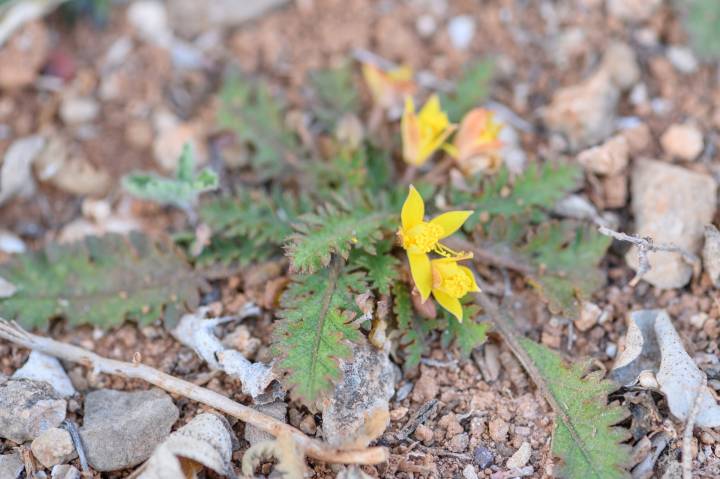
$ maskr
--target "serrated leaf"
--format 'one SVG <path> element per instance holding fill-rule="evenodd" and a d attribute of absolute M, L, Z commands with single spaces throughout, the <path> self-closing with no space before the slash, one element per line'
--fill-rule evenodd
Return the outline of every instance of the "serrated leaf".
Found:
<path fill-rule="evenodd" d="M 377 290 L 381 294 L 389 294 L 391 286 L 398 278 L 400 261 L 394 256 L 390 254 L 392 243 L 388 240 L 377 242 L 376 249 L 376 253 L 374 255 L 362 250 L 354 250 L 348 262 L 352 265 L 356 265 L 365 269 L 372 288 Z"/>
<path fill-rule="evenodd" d="M 265 84 L 255 84 L 237 74 L 231 74 L 225 78 L 220 94 L 220 107 L 218 118 L 220 126 L 232 130 L 239 142 L 251 145 L 253 150 L 250 160 L 254 171 L 262 181 L 280 175 L 288 166 L 287 159 L 296 156 L 299 146 L 295 136 L 284 127 L 283 107 L 270 93 Z"/>
<path fill-rule="evenodd" d="M 459 122 L 465 114 L 474 108 L 479 106 L 488 96 L 494 70 L 494 63 L 490 60 L 477 61 L 466 66 L 456 84 L 455 90 L 451 93 L 441 95 L 441 103 L 451 122 Z"/>
<path fill-rule="evenodd" d="M 607 404 L 608 394 L 617 388 L 614 383 L 604 380 L 596 373 L 587 374 L 589 362 L 568 365 L 556 353 L 526 338 L 520 338 L 520 345 L 527 353 L 542 377 L 546 391 L 551 397 L 554 406 L 562 409 L 557 414 L 555 428 L 552 441 L 552 452 L 563 461 L 555 471 L 556 477 L 565 478 L 609 479 L 630 477 L 625 468 L 630 462 L 629 447 L 620 443 L 629 437 L 628 431 L 614 426 L 627 417 L 627 411 L 619 406 Z"/>
<path fill-rule="evenodd" d="M 353 247 L 359 247 L 372 254 L 376 253 L 374 247 L 376 241 L 382 238 L 382 228 L 388 222 L 389 216 L 385 211 L 371 211 L 361 208 L 326 203 L 317 213 L 311 213 L 301 216 L 300 221 L 294 225 L 296 233 L 290 237 L 290 241 L 286 247 L 286 251 L 291 260 L 292 268 L 297 271 L 306 272 L 311 272 L 328 265 L 332 254 L 337 254 L 346 259 Z"/>
<path fill-rule="evenodd" d="M 428 337 L 431 333 L 438 325 L 437 321 L 428 319 L 418 318 L 414 311 L 410 296 L 410 292 L 406 284 L 401 282 L 396 282 L 393 286 L 393 292 L 394 298 L 393 309 L 396 319 L 397 327 L 400 333 L 400 343 L 405 354 L 405 360 L 404 367 L 407 371 L 418 366 L 425 350 Z"/>
<path fill-rule="evenodd" d="M 15 318 L 26 327 L 43 327 L 51 317 L 66 317 L 71 325 L 89 324 L 105 328 L 119 325 L 127 318 L 146 324 L 162 316 L 163 308 L 181 312 L 187 308 L 194 309 L 200 300 L 198 290 L 204 283 L 170 245 L 155 243 L 139 233 L 134 233 L 129 236 L 111 235 L 100 237 L 87 237 L 82 241 L 65 245 L 51 243 L 43 250 L 14 257 L 10 262 L 0 265 L 0 275 L 18 287 L 16 294 L 0 301 L 0 316 Z"/>
<path fill-rule="evenodd" d="M 354 302 L 354 295 L 367 289 L 364 274 L 342 266 L 338 263 L 309 275 L 296 276 L 281 300 L 281 321 L 277 324 L 273 337 L 273 351 L 282 358 L 277 363 L 279 368 L 287 372 L 283 380 L 294 397 L 313 409 L 317 400 L 332 390 L 343 374 L 337 360 L 350 358 L 352 351 L 349 342 L 361 342 L 362 336 L 349 322 L 357 307 Z"/>
<path fill-rule="evenodd" d="M 136 197 L 157 202 L 157 203 L 174 205 L 183 208 L 188 208 L 195 204 L 200 194 L 217 189 L 218 185 L 218 178 L 216 173 L 209 169 L 205 169 L 195 174 L 195 164 L 192 149 L 186 143 L 181 154 L 175 178 L 168 178 L 146 172 L 134 172 L 122 177 L 122 185 L 127 192 Z"/>
<path fill-rule="evenodd" d="M 311 106 L 314 113 L 324 128 L 329 129 L 334 128 L 338 120 L 345 114 L 358 111 L 360 105 L 358 91 L 353 82 L 352 64 L 348 62 L 340 66 L 312 72 L 309 78 L 315 101 Z"/>
<path fill-rule="evenodd" d="M 579 301 L 586 299 L 605 283 L 605 274 L 597 268 L 611 242 L 610 238 L 599 233 L 592 227 L 568 221 L 541 225 L 535 235 L 519 250 L 525 255 L 538 267 L 537 273 L 530 276 L 531 283 L 538 288 L 541 294 L 549 303 L 550 310 L 556 313 L 563 313 L 571 317 L 576 317 Z"/>
<path fill-rule="evenodd" d="M 479 309 L 476 305 L 464 305 L 464 314 L 465 318 L 462 322 L 458 322 L 450 313 L 443 309 L 443 314 L 447 322 L 447 327 L 443 332 L 441 339 L 443 348 L 447 349 L 451 343 L 455 344 L 464 358 L 469 357 L 473 349 L 483 344 L 487 339 L 488 323 L 478 323 L 476 318 L 478 317 Z"/>

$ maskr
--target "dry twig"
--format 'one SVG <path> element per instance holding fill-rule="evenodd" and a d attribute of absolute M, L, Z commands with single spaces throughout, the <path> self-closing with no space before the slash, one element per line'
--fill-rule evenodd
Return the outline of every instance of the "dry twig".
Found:
<path fill-rule="evenodd" d="M 692 479 L 692 441 L 694 425 L 700 408 L 702 393 L 707 388 L 707 378 L 703 373 L 703 378 L 694 400 L 692 408 L 688 416 L 683 434 L 682 451 L 682 479 Z"/>
<path fill-rule="evenodd" d="M 598 231 L 602 234 L 618 240 L 628 242 L 636 246 L 638 251 L 638 268 L 634 277 L 629 284 L 634 287 L 642 278 L 646 274 L 652 269 L 648 257 L 648 252 L 657 252 L 661 251 L 668 252 L 672 252 L 680 254 L 687 263 L 693 266 L 695 276 L 699 273 L 700 261 L 696 255 L 676 245 L 669 243 L 654 244 L 652 237 L 639 237 L 615 231 L 604 226 L 600 226 Z"/>
<path fill-rule="evenodd" d="M 292 426 L 232 400 L 218 393 L 170 375 L 149 366 L 137 363 L 131 363 L 105 358 L 79 347 L 28 333 L 18 325 L 0 318 L 0 338 L 32 350 L 36 350 L 63 360 L 80 364 L 93 369 L 95 373 L 102 373 L 143 380 L 176 395 L 183 396 L 206 405 L 250 424 L 276 437 L 283 433 L 291 436 L 299 448 L 309 457 L 329 463 L 354 464 L 376 464 L 384 462 L 388 459 L 388 451 L 382 447 L 374 447 L 358 450 L 344 450 L 331 447 L 317 440 L 311 438 Z"/>

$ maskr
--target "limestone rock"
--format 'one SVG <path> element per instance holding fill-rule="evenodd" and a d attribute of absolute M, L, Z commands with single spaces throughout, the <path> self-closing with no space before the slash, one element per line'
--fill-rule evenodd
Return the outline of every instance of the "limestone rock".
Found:
<path fill-rule="evenodd" d="M 34 440 L 31 445 L 31 449 L 35 457 L 41 464 L 47 468 L 51 468 L 56 465 L 64 464 L 78 456 L 69 432 L 63 429 L 57 428 L 50 428 Z"/>
<path fill-rule="evenodd" d="M 24 379 L 12 379 L 0 384 L 0 436 L 19 444 L 34 439 L 47 430 L 60 425 L 66 416 L 67 402 L 47 383 Z"/>

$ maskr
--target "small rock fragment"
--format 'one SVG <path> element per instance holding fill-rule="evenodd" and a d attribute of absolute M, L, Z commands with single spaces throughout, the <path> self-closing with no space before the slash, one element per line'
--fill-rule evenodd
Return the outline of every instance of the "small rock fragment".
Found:
<path fill-rule="evenodd" d="M 17 479 L 24 470 L 24 465 L 19 454 L 15 453 L 10 454 L 0 455 L 0 478 Z"/>
<path fill-rule="evenodd" d="M 68 96 L 63 99 L 60 108 L 60 116 L 64 123 L 68 125 L 76 125 L 90 122 L 96 118 L 100 111 L 100 107 L 96 101 L 89 97 L 80 97 Z"/>
<path fill-rule="evenodd" d="M 80 479 L 81 477 L 80 471 L 76 467 L 69 465 L 57 465 L 52 468 L 51 479 Z"/>
<path fill-rule="evenodd" d="M 288 406 L 285 402 L 279 401 L 274 401 L 276 402 L 260 405 L 252 405 L 253 408 L 278 420 L 285 422 L 288 408 Z M 272 440 L 275 438 L 270 434 L 261 430 L 251 424 L 247 424 L 245 428 L 244 439 L 249 442 L 251 446 L 264 441 Z"/>
<path fill-rule="evenodd" d="M 642 22 L 648 20 L 658 8 L 663 0 L 607 0 L 606 4 L 609 14 L 624 21 L 631 22 Z"/>
<path fill-rule="evenodd" d="M 419 424 L 416 428 L 414 432 L 414 437 L 420 441 L 427 445 L 431 444 L 434 438 L 434 434 L 432 429 L 424 424 Z"/>
<path fill-rule="evenodd" d="M 454 436 L 449 440 L 447 444 L 447 448 L 452 452 L 459 453 L 465 452 L 469 444 L 469 435 L 466 433 L 462 433 Z"/>
<path fill-rule="evenodd" d="M 574 322 L 575 326 L 579 331 L 584 332 L 589 330 L 596 325 L 602 312 L 601 308 L 594 303 L 586 301 L 582 303 L 582 307 L 578 318 Z"/>
<path fill-rule="evenodd" d="M 523 442 L 519 449 L 507 460 L 506 467 L 509 469 L 516 469 L 521 468 L 525 466 L 529 460 L 531 455 L 531 448 L 529 442 Z"/>
<path fill-rule="evenodd" d="M 86 396 L 84 424 L 80 431 L 80 435 L 85 446 L 89 464 L 95 469 L 102 472 L 115 471 L 135 466 L 148 459 L 157 445 L 168 436 L 173 425 L 179 417 L 179 412 L 169 395 L 157 388 L 147 391 L 128 392 L 109 390 L 93 391 Z"/>
<path fill-rule="evenodd" d="M 27 197 L 33 194 L 35 190 L 35 182 L 32 175 L 32 165 L 42 150 L 46 140 L 42 136 L 36 135 L 26 137 L 17 139 L 10 145 L 5 153 L 3 162 L 0 166 L 0 205 L 15 196 Z"/>
<path fill-rule="evenodd" d="M 26 252 L 26 247 L 24 242 L 18 236 L 13 233 L 8 231 L 4 231 L 0 230 L 0 252 L 8 254 L 20 254 Z"/>
<path fill-rule="evenodd" d="M 601 179 L 602 188 L 604 195 L 604 207 L 612 209 L 624 207 L 627 201 L 628 195 L 628 180 L 626 174 L 620 174 L 612 176 L 608 176 Z"/>
<path fill-rule="evenodd" d="M 32 350 L 26 363 L 12 375 L 13 379 L 28 379 L 38 381 L 43 381 L 51 385 L 61 396 L 66 398 L 73 396 L 76 392 L 69 377 L 65 371 L 57 358 Z"/>
<path fill-rule="evenodd" d="M 503 442 L 506 440 L 509 429 L 509 425 L 503 419 L 499 418 L 493 418 L 488 425 L 490 437 L 496 442 Z"/>
<path fill-rule="evenodd" d="M 436 397 L 439 392 L 439 387 L 435 379 L 429 370 L 424 370 L 414 386 L 412 394 L 412 400 L 419 403 L 423 403 Z"/>
<path fill-rule="evenodd" d="M 50 36 L 47 29 L 41 20 L 25 23 L 0 49 L 0 89 L 19 89 L 32 84 L 36 79 L 49 54 Z"/>
<path fill-rule="evenodd" d="M 650 145 L 651 135 L 649 127 L 644 123 L 639 123 L 623 129 L 620 133 L 625 138 L 631 153 L 638 153 L 644 150 Z"/>
<path fill-rule="evenodd" d="M 44 432 L 33 441 L 31 445 L 31 449 L 36 459 L 45 467 L 49 469 L 56 465 L 64 464 L 78 456 L 69 432 L 63 429 L 57 428 L 51 428 Z"/>
<path fill-rule="evenodd" d="M 672 65 L 679 71 L 684 74 L 690 74 L 695 73 L 698 69 L 699 63 L 691 49 L 687 47 L 672 45 L 667 50 L 667 56 Z"/>
<path fill-rule="evenodd" d="M 618 88 L 623 91 L 629 90 L 635 84 L 639 81 L 641 75 L 636 56 L 632 47 L 625 43 L 618 41 L 612 41 L 608 46 L 603 56 L 601 70 L 609 73 L 611 82 Z"/>
<path fill-rule="evenodd" d="M 478 476 L 476 472 L 474 467 L 470 464 L 467 464 L 463 470 L 463 475 L 464 479 L 478 479 Z"/>
<path fill-rule="evenodd" d="M 661 144 L 665 152 L 669 155 L 688 161 L 693 161 L 699 156 L 703 149 L 703 137 L 702 133 L 697 126 L 691 123 L 685 123 L 683 124 L 673 124 L 664 132 L 661 138 Z"/>
<path fill-rule="evenodd" d="M 0 277 L 0 298 L 8 298 L 14 295 L 17 291 L 17 287 L 2 277 Z"/>
<path fill-rule="evenodd" d="M 704 234 L 705 240 L 703 250 L 703 264 L 705 272 L 707 273 L 715 287 L 720 287 L 720 231 L 712 224 L 705 225 Z"/>
<path fill-rule="evenodd" d="M 494 454 L 486 447 L 481 445 L 476 447 L 473 453 L 473 461 L 480 469 L 484 469 L 488 467 L 493 464 L 494 460 Z"/>
<path fill-rule="evenodd" d="M 710 223 L 714 215 L 716 202 L 716 182 L 708 175 L 691 171 L 681 167 L 662 162 L 644 159 L 636 161 L 632 173 L 632 207 L 636 222 L 636 234 L 641 237 L 651 237 L 657 243 L 672 243 L 693 253 L 697 253 L 700 248 L 705 225 Z M 648 256 L 651 268 L 642 278 L 659 288 L 682 288 L 691 278 L 693 269 L 678 253 L 666 252 L 651 252 Z M 636 250 L 634 246 L 626 255 L 626 261 L 636 271 L 639 263 Z"/>
<path fill-rule="evenodd" d="M 601 145 L 582 151 L 578 156 L 578 162 L 587 170 L 600 175 L 616 175 L 623 171 L 627 166 L 629 159 L 629 147 L 626 138 L 620 134 L 609 139 Z"/>
<path fill-rule="evenodd" d="M 342 361 L 343 379 L 336 387 L 328 405 L 323 409 L 323 431 L 327 442 L 334 447 L 362 448 L 381 435 L 389 424 L 389 401 L 395 391 L 395 369 L 387 353 L 367 345 L 355 347 L 352 361 L 348 362 Z"/>
<path fill-rule="evenodd" d="M 24 379 L 12 379 L 0 384 L 0 436 L 19 444 L 34 439 L 48 429 L 59 426 L 66 417 L 67 402 L 47 383 Z"/>
<path fill-rule="evenodd" d="M 448 32 L 452 45 L 459 50 L 466 50 L 470 45 L 475 33 L 475 21 L 470 15 L 460 15 L 459 16 L 453 17 L 448 24 Z"/>

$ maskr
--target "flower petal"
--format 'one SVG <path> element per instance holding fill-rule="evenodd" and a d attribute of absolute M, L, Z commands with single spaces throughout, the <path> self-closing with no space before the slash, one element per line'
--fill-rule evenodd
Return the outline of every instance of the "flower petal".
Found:
<path fill-rule="evenodd" d="M 408 195 L 403 205 L 401 212 L 401 221 L 403 229 L 408 230 L 412 228 L 423 221 L 424 215 L 424 202 L 421 196 L 415 188 L 410 184 Z"/>
<path fill-rule="evenodd" d="M 471 279 L 472 283 L 472 287 L 471 292 L 477 292 L 481 291 L 480 287 L 477 285 L 473 272 L 468 268 L 463 266 L 459 266 L 460 270 L 464 273 Z"/>
<path fill-rule="evenodd" d="M 442 227 L 444 232 L 440 239 L 445 238 L 456 232 L 474 211 L 451 211 L 442 214 L 432 219 L 429 223 L 438 225 Z"/>
<path fill-rule="evenodd" d="M 419 159 L 421 137 L 418 117 L 415 112 L 414 104 L 411 96 L 407 96 L 405 100 L 405 108 L 401 120 L 401 134 L 403 150 L 403 160 L 409 164 L 418 166 L 420 164 Z"/>
<path fill-rule="evenodd" d="M 440 305 L 456 317 L 459 322 L 462 322 L 463 318 L 463 311 L 462 306 L 459 299 L 453 297 L 441 291 L 433 290 L 432 292 L 434 297 Z"/>
<path fill-rule="evenodd" d="M 430 294 L 432 285 L 432 276 L 430 260 L 426 254 L 420 254 L 408 253 L 408 257 L 410 265 L 412 278 L 420 294 L 423 301 L 427 300 Z"/>

